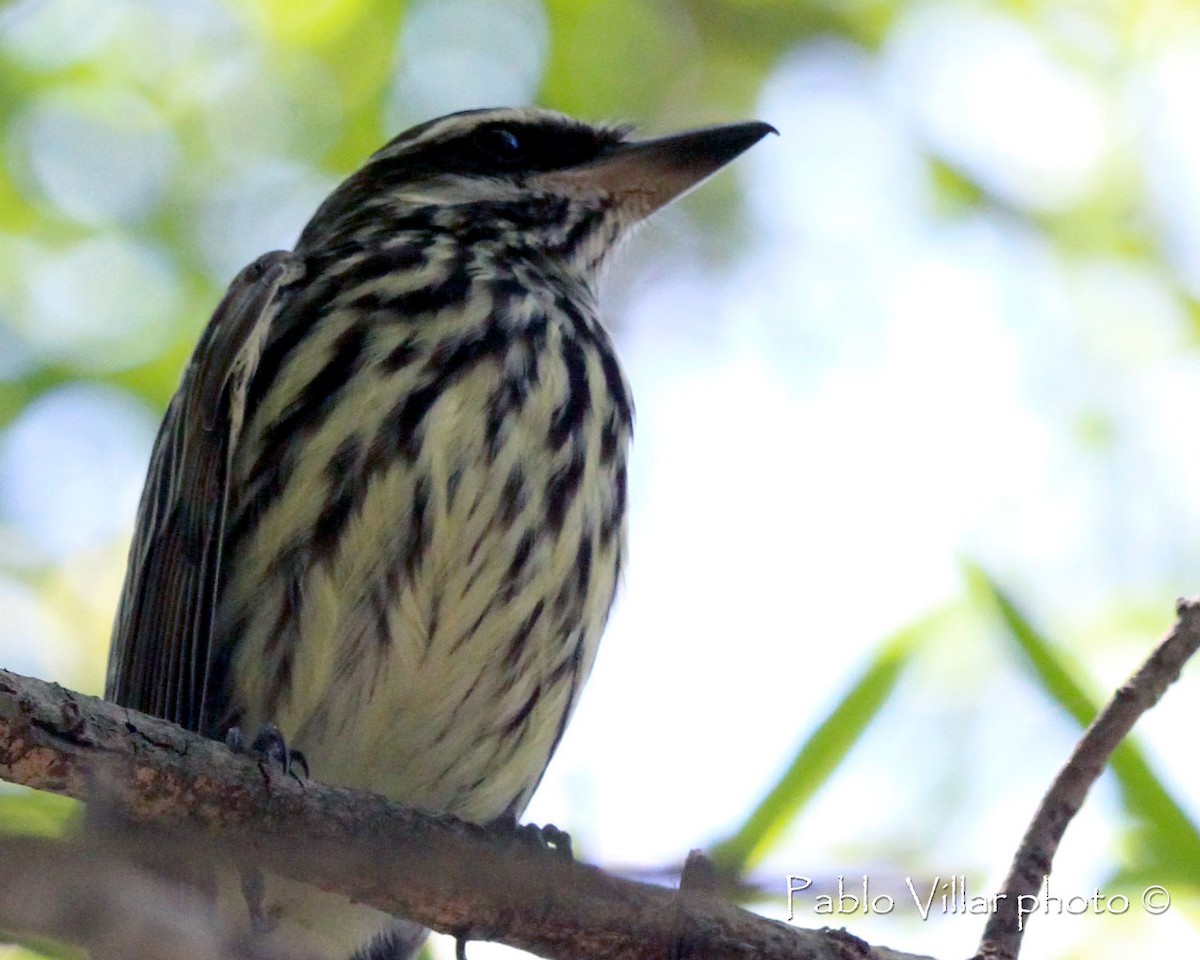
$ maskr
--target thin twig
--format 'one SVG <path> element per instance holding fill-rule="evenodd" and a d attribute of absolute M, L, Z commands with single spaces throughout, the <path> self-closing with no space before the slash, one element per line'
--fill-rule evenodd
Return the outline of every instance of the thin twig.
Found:
<path fill-rule="evenodd" d="M 996 911 L 989 916 L 977 954 L 977 960 L 1017 960 L 1024 930 L 1019 920 L 1019 906 L 1031 903 L 1039 891 L 1068 824 L 1081 807 L 1092 784 L 1099 778 L 1116 748 L 1124 740 L 1139 717 L 1158 702 L 1168 687 L 1178 678 L 1184 664 L 1200 647 L 1200 600 L 1179 600 L 1175 626 L 1130 680 L 1120 688 L 1085 733 L 1047 791 L 1020 844 L 998 898 Z"/>

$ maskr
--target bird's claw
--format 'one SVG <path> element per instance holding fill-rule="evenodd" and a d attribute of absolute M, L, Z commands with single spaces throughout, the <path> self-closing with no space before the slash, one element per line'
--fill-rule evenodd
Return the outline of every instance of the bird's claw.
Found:
<path fill-rule="evenodd" d="M 503 835 L 511 836 L 518 841 L 535 848 L 552 850 L 568 861 L 573 860 L 572 842 L 568 833 L 552 824 L 541 826 L 534 824 L 519 824 L 513 814 L 505 813 L 492 824 L 494 830 Z"/>
<path fill-rule="evenodd" d="M 297 770 L 302 770 L 304 780 L 310 777 L 309 765 L 303 752 L 297 749 L 290 749 L 282 732 L 273 724 L 268 723 L 263 726 L 247 750 L 243 733 L 239 727 L 231 727 L 226 735 L 225 741 L 227 746 L 236 752 L 251 755 L 263 762 L 273 765 L 282 771 L 284 775 L 290 774 L 301 780 Z"/>

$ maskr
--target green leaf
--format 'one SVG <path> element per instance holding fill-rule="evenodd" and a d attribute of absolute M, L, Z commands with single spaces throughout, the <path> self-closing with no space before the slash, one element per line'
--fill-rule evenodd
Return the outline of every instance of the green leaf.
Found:
<path fill-rule="evenodd" d="M 5 944 L 0 946 L 0 956 L 5 960 L 89 960 L 82 949 L 50 941 L 17 936 L 11 949 Z"/>
<path fill-rule="evenodd" d="M 21 787 L 6 787 L 0 794 L 0 832 L 58 836 L 82 808 L 77 801 L 65 797 Z"/>
<path fill-rule="evenodd" d="M 723 872 L 739 874 L 760 862 L 788 825 L 798 817 L 809 801 L 830 778 L 889 699 L 903 670 L 920 644 L 929 636 L 946 613 L 943 609 L 903 629 L 881 644 L 859 678 L 800 747 L 786 772 L 737 831 L 714 847 L 711 858 Z"/>
<path fill-rule="evenodd" d="M 1132 739 L 1127 739 L 1115 751 L 1110 761 L 1126 810 L 1138 823 L 1137 836 L 1156 863 L 1136 865 L 1140 871 L 1144 866 L 1159 884 L 1166 879 L 1200 888 L 1200 831 L 1152 770 L 1144 755 Z M 1100 701 L 1089 694 L 1077 679 L 1087 677 L 1086 671 L 1040 633 L 1013 601 L 986 572 L 967 562 L 965 573 L 972 594 L 999 614 L 1006 635 L 1048 695 L 1085 729 L 1101 709 Z"/>

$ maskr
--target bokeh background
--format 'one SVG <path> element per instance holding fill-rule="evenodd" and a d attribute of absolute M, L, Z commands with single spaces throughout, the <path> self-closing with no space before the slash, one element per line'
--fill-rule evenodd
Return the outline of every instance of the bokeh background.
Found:
<path fill-rule="evenodd" d="M 1175 596 L 1200 592 L 1200 11 L 1185 0 L 979 0 L 968 2 L 741 0 L 15 0 L 0 9 L 0 665 L 100 693 L 109 628 L 153 432 L 200 330 L 232 274 L 261 251 L 289 246 L 323 194 L 382 142 L 411 123 L 468 106 L 537 103 L 593 119 L 636 120 L 648 133 L 755 116 L 781 131 L 641 232 L 610 277 L 605 306 L 639 403 L 631 483 L 631 564 L 589 689 L 528 816 L 569 828 L 583 857 L 653 877 L 701 846 L 742 877 L 758 910 L 783 917 L 786 875 L 894 895 L 891 913 L 821 916 L 812 892 L 796 901 L 796 923 L 839 926 L 899 948 L 951 958 L 972 953 L 983 918 L 915 910 L 904 877 L 921 889 L 960 874 L 974 896 L 998 885 L 1025 822 L 1090 712 L 1132 670 L 1171 621 Z M 1195 664 L 1139 731 L 1071 829 L 1054 869 L 1053 894 L 1131 898 L 1125 916 L 1034 916 L 1025 956 L 1098 959 L 1200 952 L 1200 771 L 1196 748 L 1200 679 Z M 64 805 L 7 788 L 0 796 L 0 829 L 56 830 Z M 1153 883 L 1170 891 L 1171 909 L 1148 916 L 1139 897 Z M 476 943 L 477 960 L 513 952 Z"/>

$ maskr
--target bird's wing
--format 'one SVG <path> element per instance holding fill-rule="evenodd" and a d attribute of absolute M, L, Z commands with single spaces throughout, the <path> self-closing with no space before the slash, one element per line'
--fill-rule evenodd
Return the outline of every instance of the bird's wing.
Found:
<path fill-rule="evenodd" d="M 303 261 L 295 253 L 275 252 L 263 255 L 235 278 L 206 328 L 157 434 L 140 506 L 110 650 L 106 698 L 200 731 L 205 719 L 211 628 L 218 592 L 231 463 L 243 422 L 247 386 L 257 365 L 269 326 L 278 312 L 278 291 L 304 274 Z"/>

